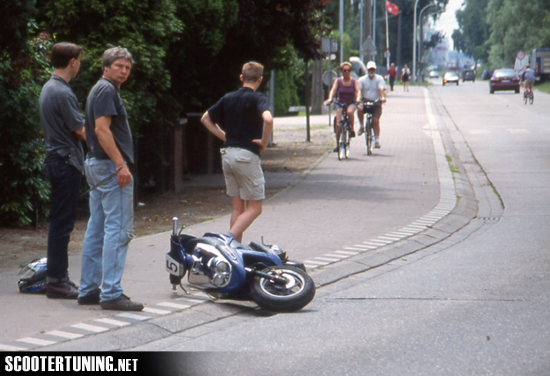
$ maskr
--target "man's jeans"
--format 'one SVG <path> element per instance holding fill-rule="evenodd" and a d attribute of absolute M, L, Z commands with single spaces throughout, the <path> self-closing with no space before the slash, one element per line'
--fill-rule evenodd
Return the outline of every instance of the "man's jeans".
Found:
<path fill-rule="evenodd" d="M 125 265 L 126 255 L 130 241 L 133 237 L 133 181 L 122 189 L 117 185 L 117 176 L 115 175 L 90 192 L 90 217 L 84 240 L 82 252 L 81 277 L 79 292 L 79 297 L 84 297 L 101 286 L 101 302 L 117 299 L 122 293 L 121 280 Z M 85 169 L 87 180 L 90 186 L 95 186 L 108 177 L 116 171 L 115 164 L 110 160 L 98 160 L 93 157 L 85 161 Z"/>
<path fill-rule="evenodd" d="M 49 282 L 58 282 L 68 278 L 68 246 L 70 239 L 70 235 L 73 229 L 76 220 L 77 210 L 82 174 L 77 168 L 68 163 L 68 157 L 62 157 L 57 154 L 54 154 L 47 157 L 44 163 L 43 169 L 51 184 L 51 222 L 48 236 L 47 259 L 47 278 Z"/>

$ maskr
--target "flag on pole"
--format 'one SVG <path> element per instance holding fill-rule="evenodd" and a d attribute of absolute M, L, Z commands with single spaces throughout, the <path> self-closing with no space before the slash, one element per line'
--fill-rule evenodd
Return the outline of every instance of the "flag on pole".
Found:
<path fill-rule="evenodd" d="M 399 7 L 396 5 L 392 3 L 388 0 L 386 0 L 386 8 L 387 12 L 391 14 L 396 15 L 399 13 Z"/>

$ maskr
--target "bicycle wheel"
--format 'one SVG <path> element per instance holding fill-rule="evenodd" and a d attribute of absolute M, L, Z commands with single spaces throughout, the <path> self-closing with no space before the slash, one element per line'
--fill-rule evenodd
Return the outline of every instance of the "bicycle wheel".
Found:
<path fill-rule="evenodd" d="M 342 158 L 341 147 L 341 139 L 342 127 L 343 125 L 341 121 L 340 123 L 337 127 L 336 142 L 337 155 L 339 160 L 343 159 Z"/>
<path fill-rule="evenodd" d="M 372 144 L 373 140 L 372 135 L 372 118 L 373 117 L 369 116 L 367 118 L 365 132 L 365 138 L 367 151 L 367 155 L 371 155 L 372 153 Z"/>
<path fill-rule="evenodd" d="M 339 159 L 341 160 L 345 158 L 346 158 L 347 141 L 348 133 L 347 124 L 343 121 L 340 126 L 340 130 L 339 149 L 338 151 L 339 155 Z"/>
<path fill-rule="evenodd" d="M 524 97 L 523 95 L 524 103 L 525 104 L 527 104 L 528 96 L 526 92 L 524 92 Z"/>
<path fill-rule="evenodd" d="M 349 125 L 346 124 L 346 134 L 345 153 L 345 158 L 349 158 L 350 153 L 351 139 L 350 134 Z"/>
<path fill-rule="evenodd" d="M 336 115 L 333 120 L 334 125 L 334 129 L 336 140 L 336 148 L 335 150 L 339 160 L 340 158 L 340 154 L 339 152 L 340 146 L 339 142 L 340 138 L 340 127 L 336 120 Z"/>

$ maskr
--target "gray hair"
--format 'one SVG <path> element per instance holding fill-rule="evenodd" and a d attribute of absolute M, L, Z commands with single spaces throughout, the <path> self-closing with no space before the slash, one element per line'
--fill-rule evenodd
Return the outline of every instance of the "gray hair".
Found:
<path fill-rule="evenodd" d="M 110 67 L 115 60 L 122 58 L 128 60 L 133 66 L 133 59 L 132 55 L 126 48 L 120 47 L 115 47 L 109 49 L 104 52 L 102 63 L 102 67 Z"/>

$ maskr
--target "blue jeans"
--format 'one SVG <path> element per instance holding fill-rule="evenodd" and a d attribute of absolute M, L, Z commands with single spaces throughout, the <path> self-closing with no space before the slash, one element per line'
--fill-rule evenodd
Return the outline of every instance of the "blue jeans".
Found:
<path fill-rule="evenodd" d="M 68 278 L 68 246 L 70 239 L 70 235 L 73 229 L 76 220 L 77 210 L 82 174 L 77 168 L 68 163 L 68 157 L 62 157 L 57 154 L 51 154 L 45 160 L 43 169 L 51 184 L 51 221 L 48 235 L 47 250 L 47 269 L 46 274 L 49 282 L 58 282 Z"/>
<path fill-rule="evenodd" d="M 90 217 L 84 240 L 82 252 L 81 277 L 79 292 L 79 297 L 84 297 L 101 286 L 101 293 L 100 298 L 102 302 L 117 299 L 122 293 L 121 281 L 125 265 L 126 255 L 130 241 L 133 237 L 133 181 L 121 189 L 117 183 L 117 176 L 115 175 L 90 192 Z M 90 186 L 97 185 L 116 171 L 115 164 L 110 160 L 98 160 L 94 158 L 86 159 L 85 166 L 86 177 Z"/>

